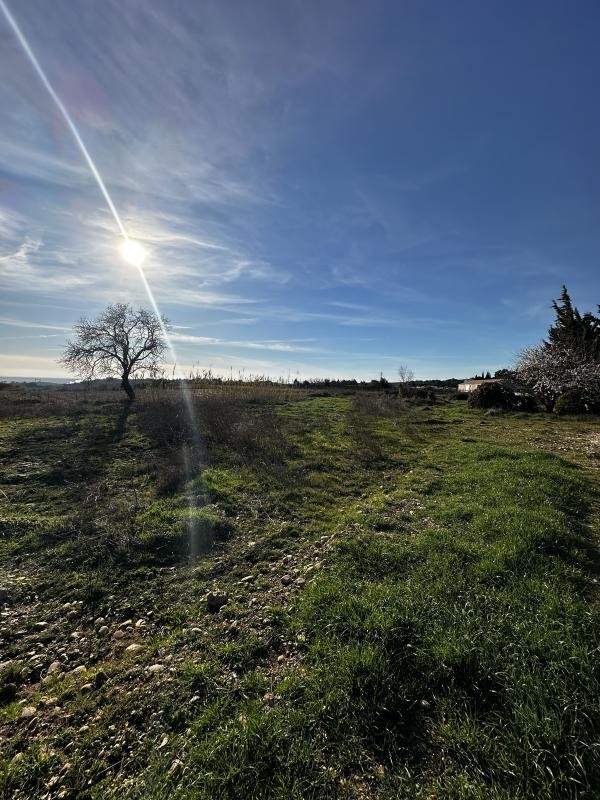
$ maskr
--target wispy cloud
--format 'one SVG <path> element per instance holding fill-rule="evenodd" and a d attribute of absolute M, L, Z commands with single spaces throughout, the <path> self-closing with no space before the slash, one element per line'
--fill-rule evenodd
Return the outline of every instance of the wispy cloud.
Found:
<path fill-rule="evenodd" d="M 327 304 L 332 307 L 341 308 L 347 310 L 356 311 L 369 312 L 373 310 L 372 306 L 364 305 L 366 304 L 355 303 L 340 301 L 331 301 Z"/>
<path fill-rule="evenodd" d="M 59 331 L 65 332 L 72 329 L 69 327 L 40 323 L 27 320 L 22 320 L 4 317 L 0 317 L 0 326 L 4 325 L 6 326 L 30 329 L 39 329 Z"/>
<path fill-rule="evenodd" d="M 205 346 L 213 345 L 244 349 L 268 350 L 281 352 L 296 353 L 307 353 L 318 352 L 317 348 L 280 341 L 223 340 L 219 338 L 182 334 L 175 332 L 171 335 L 172 340 L 175 342 Z"/>

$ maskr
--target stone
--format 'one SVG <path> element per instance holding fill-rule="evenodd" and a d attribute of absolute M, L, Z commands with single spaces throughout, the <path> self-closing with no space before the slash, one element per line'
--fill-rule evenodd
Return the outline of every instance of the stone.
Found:
<path fill-rule="evenodd" d="M 125 635 L 124 631 L 120 630 L 116 630 L 113 634 L 113 638 L 116 639 L 122 639 L 126 636 Z"/>
<path fill-rule="evenodd" d="M 254 581 L 256 576 L 252 575 L 247 575 L 240 580 L 240 583 L 249 583 Z"/>
<path fill-rule="evenodd" d="M 98 634 L 104 636 L 108 634 L 109 630 L 108 626 L 104 625 L 98 629 Z"/>
<path fill-rule="evenodd" d="M 286 586 L 290 585 L 292 581 L 292 577 L 290 575 L 286 574 L 281 577 L 281 583 L 285 586 Z"/>
<path fill-rule="evenodd" d="M 0 685 L 0 702 L 12 702 L 15 698 L 17 694 L 17 687 L 15 683 L 9 682 Z"/>
<path fill-rule="evenodd" d="M 36 713 L 36 708 L 32 706 L 27 706 L 22 709 L 21 715 L 21 719 L 25 720 L 30 719 L 34 717 Z"/>
<path fill-rule="evenodd" d="M 63 666 L 62 662 L 58 661 L 53 661 L 48 668 L 47 672 L 48 676 L 56 672 L 62 671 L 64 667 Z"/>
<path fill-rule="evenodd" d="M 285 662 L 285 656 L 282 654 L 278 656 L 277 660 L 280 664 Z"/>
<path fill-rule="evenodd" d="M 105 618 L 101 617 L 99 617 L 94 621 L 94 625 L 97 627 L 101 627 L 105 625 Z"/>
<path fill-rule="evenodd" d="M 143 627 L 147 624 L 145 619 L 138 619 L 135 624 L 135 627 L 139 629 L 139 628 Z"/>
<path fill-rule="evenodd" d="M 98 689 L 105 684 L 108 679 L 107 674 L 101 670 L 96 673 L 95 680 L 95 684 Z"/>
<path fill-rule="evenodd" d="M 84 684 L 80 687 L 80 691 L 83 693 L 88 693 L 94 689 L 94 684 L 90 682 Z"/>
<path fill-rule="evenodd" d="M 225 592 L 211 591 L 206 595 L 206 607 L 209 612 L 218 612 L 222 607 L 228 603 L 229 599 L 229 595 Z"/>
<path fill-rule="evenodd" d="M 143 649 L 143 645 L 137 643 L 133 643 L 128 646 L 125 650 L 125 652 L 130 653 L 135 653 Z"/>
<path fill-rule="evenodd" d="M 44 621 L 40 621 L 35 623 L 33 627 L 37 629 L 38 630 L 44 630 L 48 627 L 48 623 Z"/>
<path fill-rule="evenodd" d="M 163 664 L 157 663 L 152 665 L 147 668 L 147 671 L 152 674 L 156 674 L 162 672 L 165 668 Z"/>

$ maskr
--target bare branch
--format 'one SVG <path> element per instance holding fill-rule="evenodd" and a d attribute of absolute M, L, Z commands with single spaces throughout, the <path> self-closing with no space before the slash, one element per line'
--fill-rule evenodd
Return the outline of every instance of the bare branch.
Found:
<path fill-rule="evenodd" d="M 128 305 L 120 303 L 109 306 L 94 321 L 83 318 L 75 325 L 75 338 L 68 342 L 60 362 L 71 371 L 85 379 L 97 377 L 119 376 L 122 380 L 122 385 L 132 400 L 133 390 L 128 380 L 131 375 L 142 372 L 154 375 L 160 370 L 166 343 L 163 331 L 169 324 L 165 318 L 159 320 L 153 313 L 141 308 L 137 311 Z"/>

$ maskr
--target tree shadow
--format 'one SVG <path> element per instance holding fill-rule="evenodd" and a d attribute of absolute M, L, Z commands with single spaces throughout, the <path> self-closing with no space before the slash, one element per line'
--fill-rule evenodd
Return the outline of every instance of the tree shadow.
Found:
<path fill-rule="evenodd" d="M 132 405 L 130 401 L 126 401 L 119 412 L 115 425 L 114 432 L 114 441 L 118 442 L 122 440 L 126 434 L 127 430 L 127 421 L 132 411 Z"/>

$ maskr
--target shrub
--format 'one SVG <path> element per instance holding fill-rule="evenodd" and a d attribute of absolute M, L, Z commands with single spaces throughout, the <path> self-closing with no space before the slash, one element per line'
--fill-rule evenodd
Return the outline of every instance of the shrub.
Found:
<path fill-rule="evenodd" d="M 503 383 L 498 382 L 496 383 L 483 383 L 473 392 L 469 396 L 469 406 L 482 409 L 498 408 L 509 410 L 515 408 L 516 404 L 516 397 L 513 391 Z"/>
<path fill-rule="evenodd" d="M 413 400 L 419 402 L 419 401 L 431 403 L 435 403 L 437 398 L 434 390 L 428 387 L 413 387 L 404 385 L 399 387 L 398 393 L 401 397 Z"/>
<path fill-rule="evenodd" d="M 351 419 L 359 418 L 363 424 L 366 418 L 389 417 L 396 418 L 406 413 L 406 406 L 400 396 L 381 393 L 375 394 L 357 393 L 352 397 L 350 415 Z"/>
<path fill-rule="evenodd" d="M 230 398 L 192 397 L 189 407 L 179 393 L 166 393 L 142 399 L 137 406 L 137 424 L 139 429 L 158 445 L 163 454 L 170 457 L 170 467 L 164 479 L 163 494 L 177 486 L 179 473 L 182 481 L 190 478 L 182 463 L 187 459 L 190 464 L 200 462 L 211 465 L 222 463 L 250 466 L 264 471 L 281 473 L 293 449 L 283 431 L 281 421 L 274 405 L 267 402 L 240 401 Z"/>
<path fill-rule="evenodd" d="M 389 456 L 385 442 L 385 437 L 382 437 L 380 424 L 383 419 L 389 419 L 396 430 L 402 430 L 408 437 L 414 437 L 414 432 L 412 426 L 412 419 L 407 405 L 403 398 L 397 394 L 379 393 L 356 393 L 351 401 L 350 408 L 347 418 L 348 429 L 357 459 L 363 464 L 385 463 Z"/>
<path fill-rule="evenodd" d="M 557 415 L 582 414 L 588 413 L 597 410 L 597 403 L 596 407 L 584 398 L 579 390 L 572 389 L 560 395 L 555 405 L 554 410 Z"/>
<path fill-rule="evenodd" d="M 520 394 L 515 396 L 514 403 L 514 407 L 517 411 L 533 413 L 538 411 L 538 403 L 535 397 L 530 394 Z"/>

